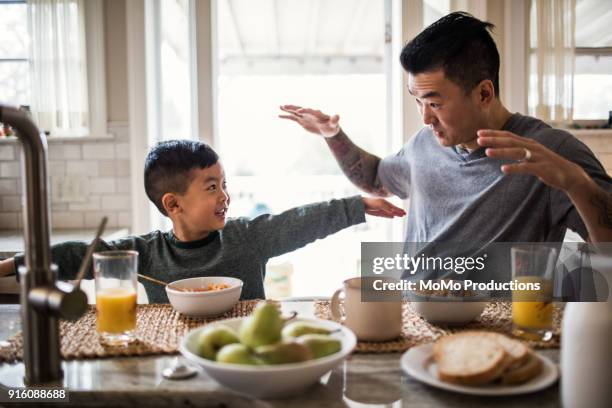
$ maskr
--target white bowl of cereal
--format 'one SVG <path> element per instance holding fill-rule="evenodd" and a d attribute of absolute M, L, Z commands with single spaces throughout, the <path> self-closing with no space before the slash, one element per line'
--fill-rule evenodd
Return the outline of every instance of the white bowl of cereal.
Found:
<path fill-rule="evenodd" d="M 228 311 L 237 303 L 240 298 L 243 283 L 240 279 L 229 277 L 215 276 L 217 277 L 200 277 L 177 280 L 166 285 L 166 293 L 171 304 L 175 310 L 182 314 L 193 317 L 206 317 L 218 315 Z"/>
<path fill-rule="evenodd" d="M 431 323 L 437 324 L 456 325 L 463 325 L 468 323 L 480 316 L 485 309 L 489 297 L 487 293 L 468 290 L 452 291 L 454 290 L 435 290 L 433 291 L 411 291 L 409 297 L 413 310 L 422 317 Z"/>

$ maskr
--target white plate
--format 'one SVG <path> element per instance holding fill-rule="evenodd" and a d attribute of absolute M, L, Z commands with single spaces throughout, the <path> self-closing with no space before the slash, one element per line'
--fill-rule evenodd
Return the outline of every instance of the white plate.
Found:
<path fill-rule="evenodd" d="M 448 383 L 438 379 L 437 372 L 437 365 L 433 359 L 432 353 L 433 343 L 423 344 L 410 349 L 402 355 L 400 363 L 402 370 L 412 377 L 431 386 L 455 392 L 474 395 L 493 396 L 514 395 L 530 393 L 546 388 L 555 383 L 559 375 L 559 371 L 556 364 L 543 355 L 537 354 L 543 363 L 543 367 L 542 372 L 531 380 L 525 383 L 517 385 L 508 385 L 494 384 L 478 386 L 467 386 Z"/>

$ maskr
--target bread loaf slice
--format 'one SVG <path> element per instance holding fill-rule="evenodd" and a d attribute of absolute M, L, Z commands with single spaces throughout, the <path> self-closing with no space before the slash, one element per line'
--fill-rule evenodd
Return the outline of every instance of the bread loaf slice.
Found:
<path fill-rule="evenodd" d="M 528 381 L 540 374 L 543 364 L 540 358 L 534 352 L 529 352 L 526 361 L 518 367 L 509 369 L 502 375 L 501 384 L 508 385 L 520 384 Z"/>
<path fill-rule="evenodd" d="M 500 343 L 494 336 L 482 335 L 486 333 L 472 331 L 453 334 L 437 340 L 433 348 L 433 356 L 437 364 L 438 374 L 440 380 L 452 383 L 467 385 L 480 385 L 492 382 L 500 377 L 513 360 Z"/>
<path fill-rule="evenodd" d="M 508 369 L 512 369 L 517 368 L 521 366 L 529 359 L 530 355 L 530 350 L 528 346 L 519 341 L 506 336 L 500 333 L 490 332 L 483 333 L 496 339 L 509 355 L 513 359 Z"/>

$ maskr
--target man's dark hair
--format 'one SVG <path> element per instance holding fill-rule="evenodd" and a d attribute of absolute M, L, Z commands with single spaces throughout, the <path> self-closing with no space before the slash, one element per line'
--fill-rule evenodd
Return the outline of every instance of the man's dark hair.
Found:
<path fill-rule="evenodd" d="M 163 215 L 167 215 L 161 200 L 164 194 L 171 192 L 181 194 L 185 193 L 192 179 L 191 170 L 207 168 L 217 163 L 219 158 L 216 152 L 207 144 L 199 141 L 185 140 L 171 140 L 160 142 L 152 148 L 145 159 L 144 180 L 146 194 Z"/>
<path fill-rule="evenodd" d="M 496 96 L 499 96 L 499 75 L 500 57 L 496 46 L 489 32 L 494 28 L 493 24 L 479 20 L 468 13 L 462 12 L 453 12 L 439 19 L 420 33 L 403 48 L 400 57 L 400 61 L 404 69 L 411 74 L 415 74 L 434 71 L 442 68 L 446 77 L 463 88 L 466 93 L 470 91 L 483 80 L 488 79 L 493 82 Z"/>

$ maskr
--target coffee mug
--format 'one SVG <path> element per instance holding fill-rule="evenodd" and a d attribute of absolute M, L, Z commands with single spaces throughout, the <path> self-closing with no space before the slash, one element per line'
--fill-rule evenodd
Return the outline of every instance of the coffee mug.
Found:
<path fill-rule="evenodd" d="M 362 301 L 362 294 L 371 289 L 371 285 L 363 279 L 372 279 L 358 277 L 345 280 L 342 288 L 336 290 L 331 300 L 331 313 L 333 318 L 353 331 L 358 339 L 364 341 L 382 341 L 394 339 L 400 336 L 402 328 L 402 308 L 401 295 L 397 293 L 383 294 L 384 298 L 393 299 L 389 301 L 372 300 L 368 301 Z M 381 293 L 377 293 L 376 298 L 381 299 Z M 343 300 L 340 299 L 343 294 Z"/>

